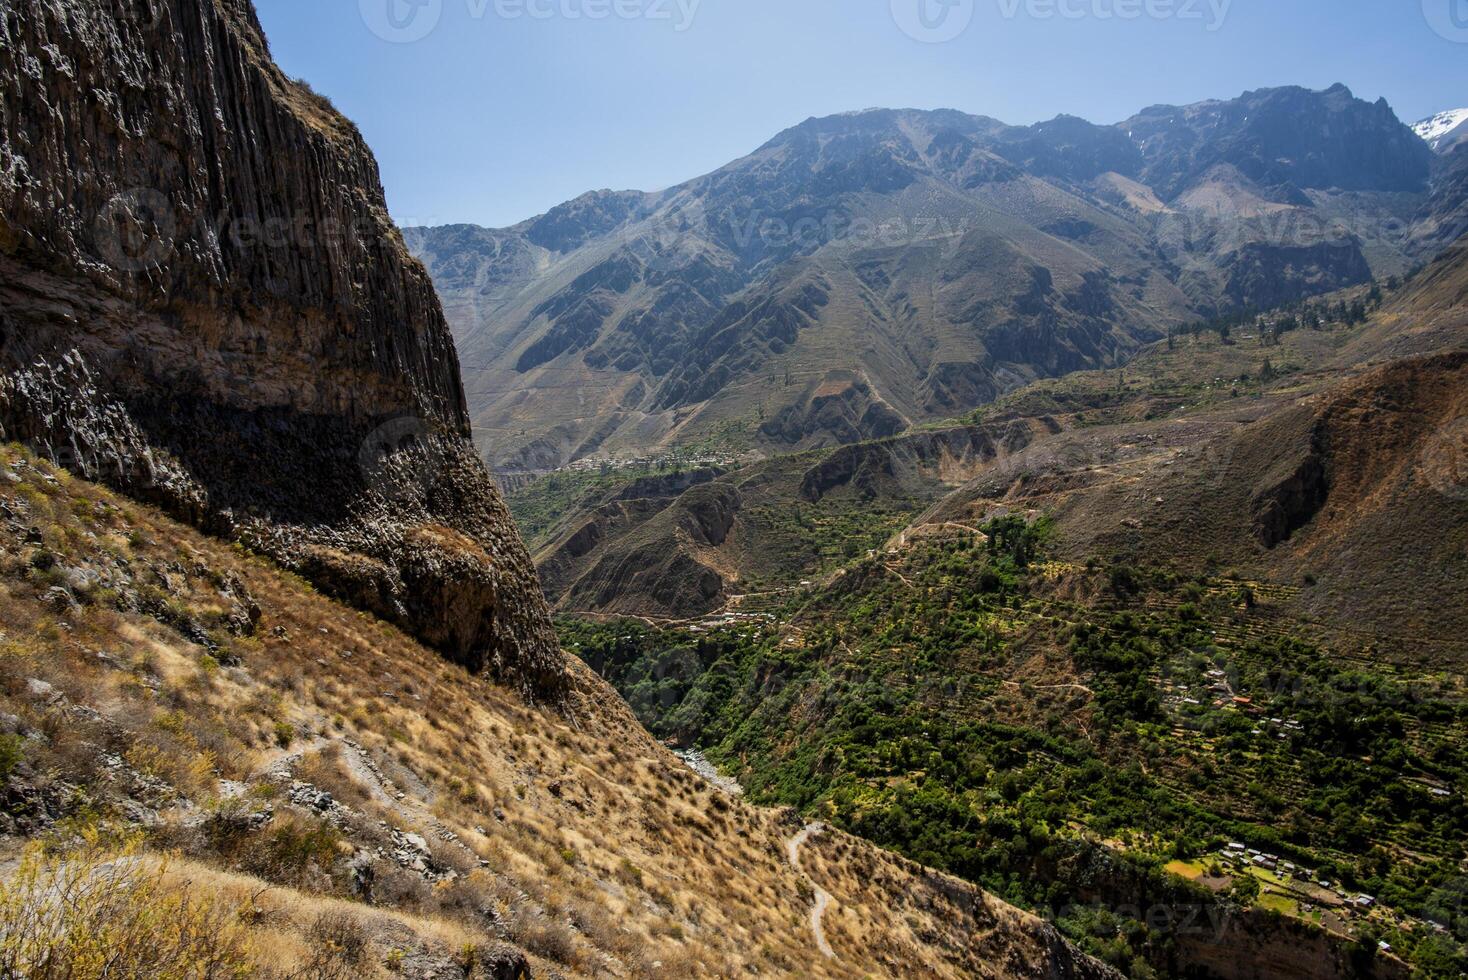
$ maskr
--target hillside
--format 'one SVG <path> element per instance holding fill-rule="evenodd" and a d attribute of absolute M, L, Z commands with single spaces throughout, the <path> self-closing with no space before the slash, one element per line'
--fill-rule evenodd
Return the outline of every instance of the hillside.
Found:
<path fill-rule="evenodd" d="M 1234 568 L 1284 584 L 1310 573 L 1321 581 L 1293 612 L 1312 621 L 1417 640 L 1451 657 L 1456 592 L 1465 586 L 1457 495 L 1436 488 L 1453 484 L 1450 438 L 1461 406 L 1461 352 L 1468 343 L 1468 309 L 1462 291 L 1465 253 L 1461 244 L 1379 302 L 1363 289 L 1237 326 L 1226 341 L 1211 329 L 1152 345 L 1122 371 L 1084 372 L 1023 388 L 965 420 L 934 424 L 900 436 L 708 472 L 692 490 L 670 478 L 562 473 L 518 487 L 510 499 L 519 516 L 541 515 L 528 530 L 549 598 L 562 611 L 630 614 L 664 620 L 753 611 L 767 596 L 799 591 L 801 583 L 824 579 L 858 557 L 925 537 L 970 532 L 997 512 L 1042 511 L 1057 520 L 1057 548 L 1070 559 L 1129 554 L 1185 571 Z M 1415 570 L 1426 553 L 1434 556 L 1427 577 Z M 1314 485 L 1296 474 L 1320 474 Z"/>
<path fill-rule="evenodd" d="M 561 626 L 576 651 L 619 688 L 653 732 L 702 750 L 761 801 L 795 805 L 849 831 L 981 884 L 1026 907 L 1051 911 L 1069 937 L 1133 976 L 1348 976 L 1404 969 L 1380 942 L 1429 978 L 1461 975 L 1467 938 L 1460 915 L 1468 774 L 1462 769 L 1468 532 L 1461 432 L 1468 382 L 1467 254 L 1461 243 L 1397 288 L 1355 289 L 1264 315 L 1200 325 L 1149 348 L 1122 371 L 1084 372 L 1027 386 L 966 419 L 889 439 L 741 466 L 656 498 L 657 480 L 603 476 L 559 497 L 558 521 L 537 510 L 539 557 L 563 607 L 586 614 Z M 1190 905 L 1230 920 L 1228 937 L 1108 917 L 1120 903 L 1131 909 Z M 659 586 L 687 579 L 674 563 L 696 559 L 724 585 L 693 598 Z M 716 543 L 707 533 L 711 499 L 733 502 Z M 517 490 L 516 508 L 545 497 L 543 480 Z"/>
<path fill-rule="evenodd" d="M 173 976 L 494 978 L 626 976 L 901 976 L 1106 979 L 1112 973 L 1074 953 L 1049 926 L 964 885 L 833 830 L 810 836 L 793 867 L 786 846 L 803 827 L 793 811 L 758 809 L 704 781 L 644 731 L 617 695 L 575 659 L 562 711 L 550 712 L 443 659 L 391 625 L 331 601 L 276 566 L 75 478 L 14 446 L 0 449 L 0 768 L 7 862 L 26 839 L 50 847 L 33 892 L 12 871 L 0 885 L 0 925 L 9 930 L 68 866 L 102 876 L 119 853 L 131 855 L 111 906 L 98 907 L 70 891 L 53 908 L 54 924 L 102 927 L 147 944 L 148 965 L 190 939 L 163 910 L 182 906 L 201 927 L 220 971 L 128 974 Z M 820 953 L 810 924 L 815 888 L 830 896 L 821 926 L 833 956 Z M 85 919 L 112 907 L 139 920 Z"/>
<path fill-rule="evenodd" d="M 451 336 L 428 278 L 388 219 L 375 162 L 356 129 L 323 98 L 278 71 L 249 0 L 167 0 L 142 8 L 132 0 L 21 0 L 0 23 L 0 554 L 0 975 L 19 977 L 315 980 L 674 976 L 1110 978 L 1115 972 L 1081 954 L 1048 924 L 963 883 L 783 810 L 756 809 L 653 740 L 611 688 L 559 647 L 525 547 L 475 450 Z"/>
<path fill-rule="evenodd" d="M 1120 365 L 1184 320 L 1250 307 L 1260 309 L 1406 271 L 1447 243 L 1464 198 L 1453 171 L 1384 104 L 1365 103 L 1339 85 L 1324 92 L 1279 88 L 1187 107 L 1154 107 L 1112 127 L 1067 117 L 1025 128 L 955 112 L 878 110 L 807 121 L 712 174 L 657 194 L 597 191 L 507 230 L 459 226 L 406 230 L 407 242 L 433 275 L 464 358 L 470 408 L 481 449 L 496 471 L 516 479 L 585 459 L 652 457 L 666 450 L 781 453 L 881 438 L 971 410 L 1038 379 Z"/>
<path fill-rule="evenodd" d="M 1456 667 L 1406 665 L 1311 639 L 1291 612 L 1295 589 L 1230 573 L 1183 575 L 1143 560 L 1055 560 L 1045 524 L 1017 520 L 982 525 L 981 534 L 924 541 L 853 564 L 842 576 L 745 621 L 650 628 L 630 621 L 562 626 L 578 653 L 620 688 L 653 732 L 699 748 L 761 802 L 794 805 L 838 827 L 975 882 L 1055 920 L 1065 936 L 1132 976 L 1333 977 L 1405 974 L 1396 957 L 1378 955 L 1384 942 L 1428 977 L 1456 977 L 1467 963 L 1460 899 L 1468 776 L 1461 764 L 1468 696 Z M 1177 909 L 1191 910 L 1191 929 L 1179 924 Z"/>

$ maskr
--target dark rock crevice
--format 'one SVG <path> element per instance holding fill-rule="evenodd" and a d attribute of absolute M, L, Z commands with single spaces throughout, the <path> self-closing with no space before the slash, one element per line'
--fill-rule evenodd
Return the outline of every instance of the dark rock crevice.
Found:
<path fill-rule="evenodd" d="M 1282 479 L 1275 480 L 1255 495 L 1252 506 L 1254 535 L 1264 547 L 1272 549 L 1288 540 L 1299 530 L 1309 524 L 1325 505 L 1330 491 L 1330 482 L 1323 426 L 1317 425 L 1312 430 L 1309 447 Z"/>

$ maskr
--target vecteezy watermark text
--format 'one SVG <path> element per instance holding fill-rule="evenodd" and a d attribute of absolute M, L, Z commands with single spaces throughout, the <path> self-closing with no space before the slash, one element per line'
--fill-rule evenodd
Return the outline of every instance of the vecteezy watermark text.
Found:
<path fill-rule="evenodd" d="M 1468 0 L 1422 0 L 1423 14 L 1430 27 L 1440 36 L 1455 43 L 1468 44 Z"/>
<path fill-rule="evenodd" d="M 1234 0 L 995 0 L 1003 17 L 1010 20 L 1023 16 L 1040 20 L 1062 19 L 1067 20 L 1095 19 L 1100 21 L 1169 20 L 1200 23 L 1210 32 L 1220 30 Z"/>
<path fill-rule="evenodd" d="M 176 255 L 183 241 L 210 243 L 221 250 L 238 252 L 267 249 L 286 249 L 302 252 L 320 249 L 361 248 L 387 233 L 377 219 L 362 214 L 346 219 L 308 214 L 261 216 L 224 213 L 183 215 L 162 191 L 142 187 L 124 190 L 112 196 L 95 214 L 92 224 L 96 253 L 103 262 L 120 272 L 141 273 L 165 267 Z"/>
<path fill-rule="evenodd" d="M 1223 27 L 1234 0 L 984 0 L 994 4 L 1001 19 L 1010 21 L 1025 18 L 1042 21 L 1058 20 L 1137 21 L 1146 19 L 1200 24 L 1207 32 L 1216 32 Z M 953 40 L 968 30 L 978 10 L 978 0 L 891 0 L 893 18 L 903 32 L 917 40 L 928 43 L 940 43 Z"/>
<path fill-rule="evenodd" d="M 702 0 L 359 0 L 359 9 L 363 22 L 373 34 L 390 43 L 412 43 L 428 37 L 442 22 L 446 2 L 461 2 L 470 20 L 477 22 L 492 17 L 499 20 L 571 21 L 636 20 L 671 24 L 675 32 L 683 33 L 692 27 Z"/>
<path fill-rule="evenodd" d="M 668 202 L 643 221 L 631 222 L 623 229 L 627 241 L 655 240 L 665 248 L 688 236 L 719 239 L 739 251 L 758 250 L 807 252 L 830 245 L 864 248 L 935 247 L 956 249 L 969 229 L 968 219 L 940 212 L 872 218 L 853 215 L 839 209 L 801 214 L 767 213 L 757 209 L 745 211 L 733 208 L 711 214 L 697 198 Z"/>

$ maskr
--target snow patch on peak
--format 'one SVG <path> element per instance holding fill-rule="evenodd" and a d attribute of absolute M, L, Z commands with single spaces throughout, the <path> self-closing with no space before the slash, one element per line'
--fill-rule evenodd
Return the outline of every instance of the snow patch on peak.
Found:
<path fill-rule="evenodd" d="M 1448 137 L 1468 125 L 1468 108 L 1446 111 L 1419 122 L 1411 128 L 1435 150 L 1443 149 Z M 1461 137 L 1466 134 L 1457 133 Z"/>

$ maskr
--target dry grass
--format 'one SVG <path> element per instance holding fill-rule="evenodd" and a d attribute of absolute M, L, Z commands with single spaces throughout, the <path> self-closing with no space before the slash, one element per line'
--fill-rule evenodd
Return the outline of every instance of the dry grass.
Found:
<path fill-rule="evenodd" d="M 785 861 L 782 841 L 799 829 L 788 817 L 721 796 L 654 742 L 610 689 L 576 663 L 578 692 L 562 714 L 546 713 L 446 662 L 388 625 L 326 600 L 288 573 L 35 462 L 18 449 L 0 449 L 0 469 L 19 473 L 22 482 L 0 486 L 0 669 L 0 723 L 29 734 L 11 780 L 25 783 L 34 812 L 9 815 L 16 834 L 35 834 L 86 807 L 108 825 L 148 825 L 146 847 L 181 855 L 170 871 L 225 905 L 242 908 L 265 975 L 375 976 L 419 955 L 466 965 L 478 950 L 506 940 L 526 949 L 537 969 L 575 976 L 872 975 L 963 975 L 985 952 L 1040 949 L 1027 929 L 992 932 L 960 917 L 917 934 L 899 913 L 928 892 L 920 877 L 865 845 L 847 842 L 853 860 L 886 869 L 881 875 L 847 874 L 830 888 L 840 901 L 835 962 L 819 956 L 808 929 L 809 890 Z M 254 635 L 231 633 L 223 624 L 244 591 L 262 612 Z M 397 861 L 403 833 L 427 842 L 426 873 Z M 334 801 L 322 810 L 297 792 L 301 785 Z M 86 597 L 68 583 L 90 581 Z"/>
<path fill-rule="evenodd" d="M 199 894 L 170 875 L 167 866 L 140 857 L 134 845 L 110 848 L 93 832 L 76 846 L 54 855 L 38 844 L 27 848 L 14 872 L 0 886 L 0 975 L 35 980 L 88 980 L 116 976 L 178 977 L 193 980 L 235 980 L 259 974 L 253 939 L 234 908 L 216 894 Z"/>

